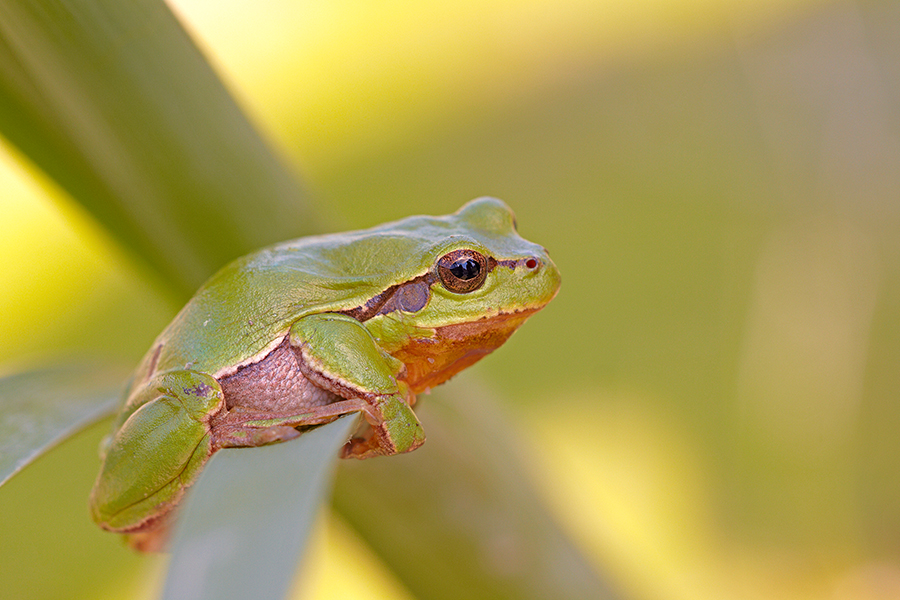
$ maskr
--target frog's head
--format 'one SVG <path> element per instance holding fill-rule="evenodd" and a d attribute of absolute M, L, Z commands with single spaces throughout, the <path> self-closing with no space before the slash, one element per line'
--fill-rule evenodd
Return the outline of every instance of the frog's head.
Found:
<path fill-rule="evenodd" d="M 391 224 L 394 232 L 405 230 L 428 243 L 422 245 L 418 260 L 425 271 L 393 287 L 365 317 L 367 326 L 390 353 L 407 364 L 407 380 L 415 392 L 437 385 L 498 347 L 530 316 L 545 306 L 557 294 L 561 276 L 544 248 L 518 236 L 514 214 L 506 204 L 494 198 L 479 198 L 468 203 L 454 214 L 442 217 L 419 217 Z"/>
<path fill-rule="evenodd" d="M 418 325 L 429 327 L 484 320 L 500 315 L 539 310 L 555 296 L 560 284 L 559 272 L 544 248 L 524 239 L 517 233 L 515 216 L 506 204 L 494 198 L 481 198 L 469 202 L 456 213 L 444 218 L 451 226 L 451 231 L 429 249 L 430 263 L 431 299 L 417 316 Z"/>

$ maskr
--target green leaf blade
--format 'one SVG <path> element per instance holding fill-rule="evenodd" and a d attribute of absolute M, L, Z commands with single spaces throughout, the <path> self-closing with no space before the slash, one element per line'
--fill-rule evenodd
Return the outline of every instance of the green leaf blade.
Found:
<path fill-rule="evenodd" d="M 164 593 L 163 600 L 196 600 L 230 598 L 283 598 L 289 589 L 306 543 L 321 506 L 326 502 L 339 450 L 349 437 L 357 421 L 357 415 L 347 415 L 334 422 L 304 433 L 300 438 L 280 444 L 249 449 L 228 449 L 218 452 L 209 463 L 188 498 L 174 536 L 172 556 Z"/>
<path fill-rule="evenodd" d="M 48 450 L 93 423 L 112 414 L 120 402 L 121 390 L 125 377 L 121 370 L 85 365 L 69 365 L 14 374 L 0 379 L 0 481 L 1 485 Z"/>
<path fill-rule="evenodd" d="M 167 6 L 155 0 L 124 3 L 108 0 L 50 2 L 9 0 L 0 4 L 0 131 L 96 216 L 124 245 L 146 260 L 185 296 L 227 261 L 264 245 L 315 231 L 299 181 L 256 131 Z"/>

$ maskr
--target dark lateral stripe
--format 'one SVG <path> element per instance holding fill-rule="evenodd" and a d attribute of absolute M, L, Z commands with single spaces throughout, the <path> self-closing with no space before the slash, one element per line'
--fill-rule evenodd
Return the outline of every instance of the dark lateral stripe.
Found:
<path fill-rule="evenodd" d="M 362 322 L 371 318 L 377 314 L 382 307 L 393 295 L 399 286 L 399 284 L 390 287 L 372 298 L 362 305 L 354 308 L 342 311 L 338 314 L 343 314 Z"/>
<path fill-rule="evenodd" d="M 387 314 L 404 308 L 405 301 L 396 301 L 397 291 L 406 286 L 424 283 L 429 287 L 439 280 L 435 274 L 430 271 L 422 275 L 401 284 L 394 285 L 368 300 L 365 304 L 339 312 L 339 314 L 343 314 L 362 322 L 382 314 Z M 517 259 L 499 261 L 488 255 L 487 260 L 487 268 L 489 273 L 498 265 L 514 269 L 518 261 Z M 423 303 L 419 308 L 424 307 Z"/>
<path fill-rule="evenodd" d="M 364 304 L 360 306 L 342 311 L 340 313 L 351 317 L 361 322 L 363 322 L 377 315 L 392 312 L 401 308 L 395 303 L 391 301 L 400 288 L 409 284 L 414 284 L 425 283 L 429 286 L 434 282 L 435 278 L 433 274 L 429 272 L 404 283 L 393 285 L 369 300 Z"/>

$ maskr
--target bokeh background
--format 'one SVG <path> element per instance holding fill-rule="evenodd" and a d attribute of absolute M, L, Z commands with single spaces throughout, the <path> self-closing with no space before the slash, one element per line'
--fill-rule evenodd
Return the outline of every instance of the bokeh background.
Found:
<path fill-rule="evenodd" d="M 564 274 L 561 295 L 499 351 L 459 378 L 497 394 L 521 434 L 522 452 L 546 502 L 587 555 L 635 599 L 884 599 L 900 597 L 900 105 L 900 4 L 894 1 L 762 0 L 600 0 L 308 2 L 281 0 L 260 3 L 184 0 L 171 4 L 255 122 L 293 163 L 311 191 L 317 211 L 331 230 L 364 227 L 416 213 L 447 213 L 477 195 L 501 196 L 516 210 L 521 234 L 546 246 Z M 0 158 L 0 361 L 7 371 L 59 357 L 88 355 L 133 364 L 179 307 L 84 213 L 6 145 Z M 0 597 L 118 597 L 151 594 L 165 561 L 134 556 L 90 523 L 84 506 L 105 425 L 94 427 L 42 460 L 0 490 Z M 344 524 L 326 514 L 298 595 L 307 598 L 410 598 L 410 594 Z"/>

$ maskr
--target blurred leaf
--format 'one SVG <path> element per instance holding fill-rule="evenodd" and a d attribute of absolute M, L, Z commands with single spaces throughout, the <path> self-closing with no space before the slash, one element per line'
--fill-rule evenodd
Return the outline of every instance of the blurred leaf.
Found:
<path fill-rule="evenodd" d="M 412 454 L 361 462 L 344 461 L 337 479 L 334 501 L 337 510 L 368 542 L 417 598 L 440 599 L 607 599 L 618 597 L 609 578 L 595 572 L 543 505 L 524 468 L 515 433 L 509 422 L 495 410 L 496 401 L 478 391 L 471 376 L 423 399 L 416 407 L 428 435 L 427 444 Z"/>
<path fill-rule="evenodd" d="M 165 275 L 171 286 L 185 296 L 228 260 L 264 244 L 313 232 L 296 179 L 255 132 L 165 4 L 156 0 L 123 3 L 112 0 L 0 0 L 0 131 L 101 221 L 119 240 Z M 344 465 L 334 505 L 421 598 L 610 598 L 609 587 L 592 569 L 546 511 L 520 465 L 508 422 L 490 415 L 491 398 L 479 402 L 422 403 L 432 412 L 424 419 L 430 443 L 411 455 Z M 232 596 L 275 597 L 286 589 L 318 502 L 324 497 L 325 480 L 338 444 L 347 436 L 337 424 L 315 431 L 292 443 L 246 451 L 222 452 L 209 466 L 186 510 L 183 533 L 177 535 L 167 591 L 180 597 L 216 597 L 224 589 Z M 298 478 L 285 476 L 301 468 L 308 474 Z M 244 480 L 250 476 L 270 477 L 268 482 Z M 319 447 L 316 438 L 333 435 Z M 292 491 L 274 487 L 293 484 Z M 227 503 L 229 518 L 221 519 Z M 257 518 L 246 517 L 252 507 Z"/>
<path fill-rule="evenodd" d="M 0 468 L 0 485 L 52 447 L 114 411 L 120 401 L 122 385 L 126 377 L 122 370 L 86 365 L 68 365 L 15 374 L 0 379 Z"/>
<path fill-rule="evenodd" d="M 187 600 L 234 598 L 283 598 L 289 589 L 313 525 L 329 493 L 330 482 L 340 448 L 348 440 L 358 415 L 347 415 L 334 422 L 314 429 L 291 442 L 251 449 L 228 449 L 218 452 L 208 464 L 187 501 L 175 535 L 164 599 Z"/>
<path fill-rule="evenodd" d="M 315 231 L 299 182 L 254 129 L 166 5 L 158 0 L 122 2 L 115 0 L 5 0 L 0 3 L 0 131 L 101 221 L 118 240 L 152 265 L 184 296 L 189 295 L 213 272 L 230 260 L 263 245 Z"/>

